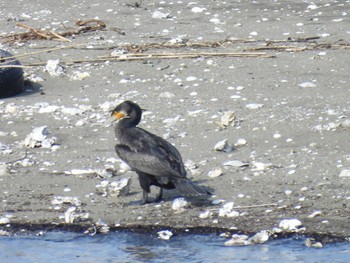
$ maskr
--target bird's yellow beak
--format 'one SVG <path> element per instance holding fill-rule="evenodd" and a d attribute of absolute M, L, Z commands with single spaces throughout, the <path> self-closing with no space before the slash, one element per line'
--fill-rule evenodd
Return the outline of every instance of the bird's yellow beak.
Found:
<path fill-rule="evenodd" d="M 112 114 L 111 112 L 112 122 L 115 121 L 125 118 L 126 114 L 124 112 L 120 111 L 113 111 Z"/>

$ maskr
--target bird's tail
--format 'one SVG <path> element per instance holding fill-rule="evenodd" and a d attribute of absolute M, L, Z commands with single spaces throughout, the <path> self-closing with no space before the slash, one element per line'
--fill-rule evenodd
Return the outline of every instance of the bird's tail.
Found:
<path fill-rule="evenodd" d="M 208 190 L 201 186 L 195 183 L 188 179 L 179 179 L 174 182 L 176 188 L 183 194 L 187 196 L 210 196 L 211 194 Z"/>

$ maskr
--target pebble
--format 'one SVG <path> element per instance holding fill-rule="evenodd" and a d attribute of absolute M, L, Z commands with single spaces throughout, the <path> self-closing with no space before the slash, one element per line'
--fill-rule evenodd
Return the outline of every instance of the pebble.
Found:
<path fill-rule="evenodd" d="M 205 10 L 207 10 L 205 8 L 197 7 L 193 7 L 191 10 L 191 12 L 196 13 L 201 13 Z"/>

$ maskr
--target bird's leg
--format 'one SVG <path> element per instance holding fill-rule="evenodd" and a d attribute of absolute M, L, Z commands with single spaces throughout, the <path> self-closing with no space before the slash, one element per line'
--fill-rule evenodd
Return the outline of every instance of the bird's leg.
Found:
<path fill-rule="evenodd" d="M 144 190 L 143 191 L 142 203 L 141 204 L 143 205 L 149 203 L 148 198 L 148 191 Z"/>
<path fill-rule="evenodd" d="M 154 200 L 154 202 L 160 202 L 162 199 L 163 192 L 163 188 L 161 186 L 158 194 Z"/>

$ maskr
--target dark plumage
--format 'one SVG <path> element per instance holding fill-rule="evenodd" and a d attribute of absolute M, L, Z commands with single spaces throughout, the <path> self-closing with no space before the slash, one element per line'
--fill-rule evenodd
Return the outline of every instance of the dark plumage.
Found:
<path fill-rule="evenodd" d="M 117 120 L 119 120 L 115 127 L 115 134 L 119 141 L 115 148 L 117 155 L 133 169 L 138 174 L 140 185 L 143 190 L 143 203 L 147 203 L 151 185 L 160 187 L 159 193 L 154 201 L 160 201 L 162 197 L 163 188 L 168 189 L 177 189 L 183 194 L 187 196 L 208 196 L 211 194 L 204 188 L 196 184 L 186 177 L 186 171 L 180 154 L 176 148 L 164 139 L 136 126 L 140 122 L 142 114 L 142 110 L 136 103 L 129 101 L 124 101 L 113 110 L 111 115 Z"/>

